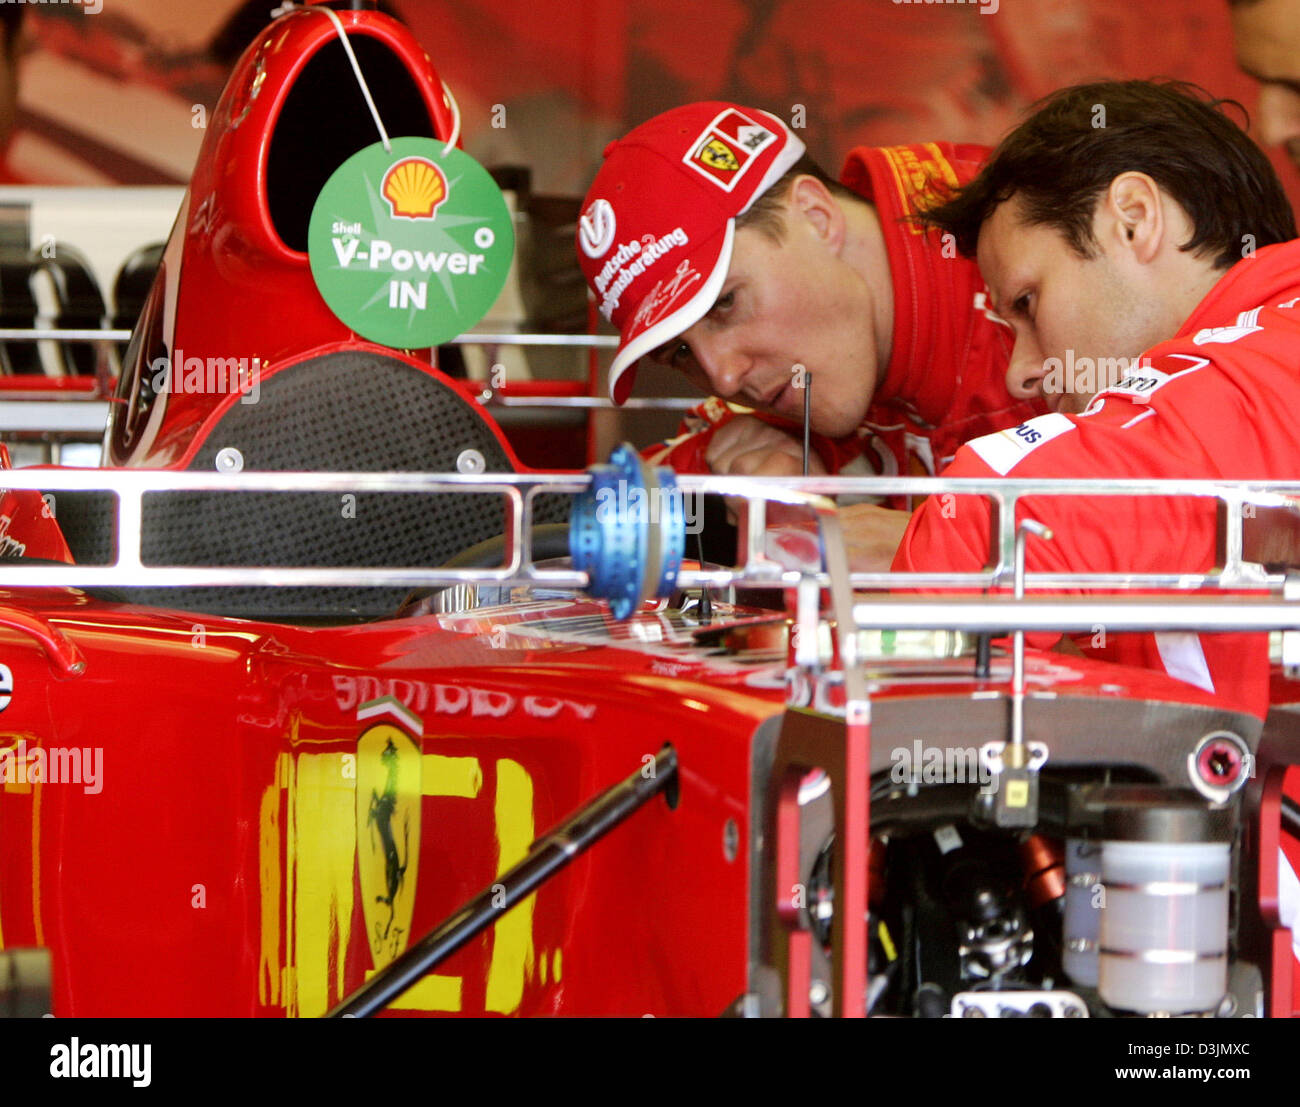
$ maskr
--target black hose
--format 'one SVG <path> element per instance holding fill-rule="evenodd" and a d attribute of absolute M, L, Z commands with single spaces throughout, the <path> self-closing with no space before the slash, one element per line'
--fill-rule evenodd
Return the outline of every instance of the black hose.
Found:
<path fill-rule="evenodd" d="M 1283 829 L 1296 838 L 1300 838 L 1300 803 L 1284 795 L 1281 804 L 1281 818 Z"/>

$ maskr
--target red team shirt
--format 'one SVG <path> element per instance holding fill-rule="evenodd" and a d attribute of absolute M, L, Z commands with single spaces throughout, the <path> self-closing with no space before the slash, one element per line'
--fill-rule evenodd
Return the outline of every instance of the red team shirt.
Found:
<path fill-rule="evenodd" d="M 967 444 L 944 474 L 953 477 L 1300 479 L 1300 422 L 1278 414 L 1300 411 L 1300 241 L 1269 247 L 1236 265 L 1198 306 L 1175 338 L 1153 348 L 1118 385 L 1104 392 L 1080 415 L 1052 413 Z M 1055 540 L 1030 539 L 1026 565 L 1036 571 L 1204 572 L 1216 559 L 1216 505 L 1210 500 L 1105 496 L 1093 499 L 1034 497 L 1021 501 L 1020 512 L 1051 526 Z M 1233 705 L 1263 717 L 1268 705 L 1268 655 L 1264 635 L 1188 634 L 1108 635 L 1103 645 L 1084 635 L 1077 642 L 1091 656 L 1161 670 L 1210 690 Z M 893 566 L 900 570 L 976 571 L 989 560 L 989 511 L 981 499 L 960 497 L 948 504 L 931 500 L 914 515 Z"/>
<path fill-rule="evenodd" d="M 1006 390 L 1005 377 L 1011 345 L 1011 331 L 988 310 L 986 286 L 974 262 L 961 257 L 933 231 L 925 232 L 911 218 L 974 177 L 987 154 L 987 147 L 936 143 L 852 150 L 841 175 L 844 184 L 875 205 L 880 215 L 893 283 L 894 315 L 892 354 L 865 421 L 855 437 L 835 440 L 814 434 L 813 445 L 830 472 L 848 475 L 934 475 L 968 439 L 1014 425 L 1046 409 L 1039 404 L 1013 401 Z M 789 422 L 714 398 L 689 414 L 679 437 L 644 451 L 647 460 L 685 472 L 709 472 L 704 455 L 714 432 L 738 415 L 752 414 L 777 427 L 792 428 Z"/>

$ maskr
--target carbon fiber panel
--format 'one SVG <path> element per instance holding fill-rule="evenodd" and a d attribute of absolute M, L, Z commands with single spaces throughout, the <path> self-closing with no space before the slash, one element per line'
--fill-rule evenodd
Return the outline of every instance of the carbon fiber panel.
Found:
<path fill-rule="evenodd" d="M 239 402 L 230 408 L 196 454 L 189 468 L 212 471 L 222 449 L 238 449 L 245 471 L 457 472 L 457 460 L 466 449 L 478 451 L 488 473 L 515 471 L 491 426 L 479 410 L 435 377 L 394 358 L 370 351 L 348 351 L 311 359 L 264 377 L 256 403 Z M 143 563 L 188 566 L 362 566 L 429 567 L 441 565 L 460 551 L 503 532 L 504 502 L 497 495 L 393 495 L 158 493 L 144 498 Z M 366 618 L 392 613 L 407 590 L 376 588 L 329 589 L 269 588 L 132 589 L 130 601 L 174 608 L 271 619 Z M 106 497 L 89 493 L 61 523 L 79 562 L 102 563 L 112 559 L 111 526 Z M 567 516 L 567 497 L 551 497 L 539 506 L 539 521 L 559 521 Z"/>

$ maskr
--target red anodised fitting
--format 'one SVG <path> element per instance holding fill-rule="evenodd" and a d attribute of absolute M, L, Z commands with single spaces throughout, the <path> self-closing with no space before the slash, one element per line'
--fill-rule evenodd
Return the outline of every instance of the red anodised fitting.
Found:
<path fill-rule="evenodd" d="M 1019 849 L 1025 868 L 1024 886 L 1032 907 L 1036 908 L 1064 896 L 1066 888 L 1066 879 L 1064 863 L 1064 851 L 1060 841 L 1035 833 L 1021 843 Z"/>
<path fill-rule="evenodd" d="M 1243 761 L 1240 750 L 1235 744 L 1224 739 L 1217 739 L 1206 744 L 1197 757 L 1196 766 L 1202 781 L 1215 788 L 1229 787 L 1237 781 L 1243 769 Z"/>

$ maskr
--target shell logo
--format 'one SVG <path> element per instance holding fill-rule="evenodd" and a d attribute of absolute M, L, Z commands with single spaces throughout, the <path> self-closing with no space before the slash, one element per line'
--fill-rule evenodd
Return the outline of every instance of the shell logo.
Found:
<path fill-rule="evenodd" d="M 439 167 L 427 159 L 419 157 L 408 157 L 397 162 L 389 169 L 382 182 L 381 193 L 388 202 L 393 216 L 412 219 L 433 218 L 437 208 L 449 195 L 446 179 Z"/>

